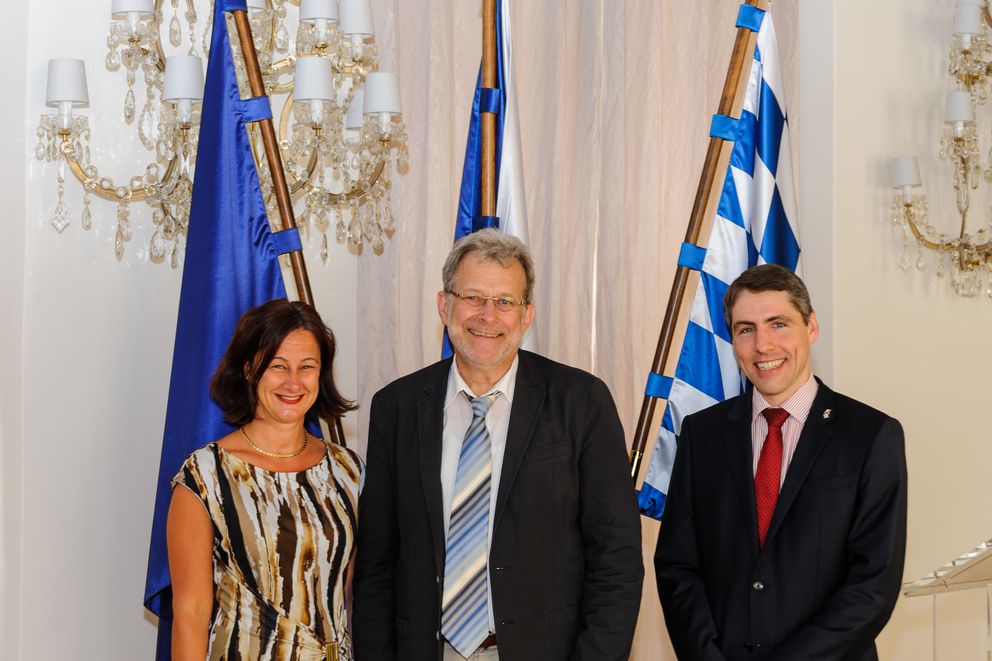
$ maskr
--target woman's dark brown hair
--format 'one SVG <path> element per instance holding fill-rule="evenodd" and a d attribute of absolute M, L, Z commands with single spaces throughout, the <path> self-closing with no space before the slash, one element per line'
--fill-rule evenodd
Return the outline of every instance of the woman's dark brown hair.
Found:
<path fill-rule="evenodd" d="M 244 313 L 237 325 L 230 343 L 211 379 L 210 394 L 221 409 L 227 422 L 238 427 L 248 424 L 254 419 L 257 406 L 257 386 L 263 373 L 288 335 L 295 330 L 307 330 L 314 336 L 320 348 L 319 394 L 307 414 L 331 422 L 357 406 L 342 396 L 336 387 L 333 377 L 333 361 L 336 349 L 333 333 L 323 322 L 313 307 L 301 302 L 291 302 L 285 299 L 273 299 Z"/>

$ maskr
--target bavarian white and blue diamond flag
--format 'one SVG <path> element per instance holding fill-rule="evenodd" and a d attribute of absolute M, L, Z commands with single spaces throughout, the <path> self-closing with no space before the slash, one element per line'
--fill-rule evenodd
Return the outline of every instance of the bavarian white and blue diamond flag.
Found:
<path fill-rule="evenodd" d="M 704 255 L 702 250 L 684 250 L 680 263 L 696 261 L 700 276 L 683 344 L 654 451 L 638 499 L 642 514 L 661 519 L 683 417 L 741 393 L 745 382 L 737 366 L 723 312 L 723 296 L 730 283 L 745 269 L 759 263 L 776 263 L 796 271 L 800 257 L 795 193 L 784 91 L 771 15 L 744 5 L 737 25 L 760 27 L 740 121 L 716 115 L 711 133 L 735 141 L 712 230 Z"/>

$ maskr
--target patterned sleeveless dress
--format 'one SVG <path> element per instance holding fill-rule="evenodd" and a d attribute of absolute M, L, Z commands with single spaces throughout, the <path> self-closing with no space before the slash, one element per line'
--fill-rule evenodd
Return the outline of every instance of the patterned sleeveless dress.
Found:
<path fill-rule="evenodd" d="M 269 661 L 350 661 L 353 657 L 345 607 L 344 578 L 355 540 L 357 505 L 363 466 L 356 454 L 340 446 L 328 443 L 324 460 L 302 472 L 275 472 L 256 467 L 213 443 L 192 453 L 171 483 L 191 489 L 205 505 L 214 530 L 213 569 L 215 600 L 210 630 L 208 660 L 213 661 L 260 660 Z"/>

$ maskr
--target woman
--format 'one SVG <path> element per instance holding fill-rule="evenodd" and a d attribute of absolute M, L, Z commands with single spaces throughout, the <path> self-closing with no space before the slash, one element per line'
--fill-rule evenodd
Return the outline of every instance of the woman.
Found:
<path fill-rule="evenodd" d="M 346 605 L 362 466 L 354 452 L 311 436 L 304 425 L 308 414 L 329 421 L 356 407 L 340 395 L 333 381 L 334 337 L 314 309 L 304 303 L 272 300 L 245 313 L 212 379 L 210 393 L 235 431 L 192 453 L 172 482 L 174 489 L 167 525 L 169 563 L 173 589 L 173 660 L 351 660 Z"/>

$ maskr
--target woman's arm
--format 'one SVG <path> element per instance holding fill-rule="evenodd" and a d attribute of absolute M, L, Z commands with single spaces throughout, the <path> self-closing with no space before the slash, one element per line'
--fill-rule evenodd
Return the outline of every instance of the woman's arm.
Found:
<path fill-rule="evenodd" d="M 212 548 L 213 544 L 212 526 L 203 504 L 195 494 L 186 487 L 178 486 L 174 490 L 167 521 L 167 540 L 173 599 L 172 661 L 203 661 L 207 656 L 209 622 L 213 605 Z"/>

